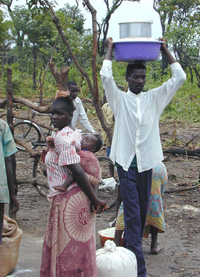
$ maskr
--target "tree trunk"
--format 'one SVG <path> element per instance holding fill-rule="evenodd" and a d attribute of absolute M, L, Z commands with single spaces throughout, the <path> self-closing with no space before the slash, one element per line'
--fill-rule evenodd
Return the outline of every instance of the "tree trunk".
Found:
<path fill-rule="evenodd" d="M 93 85 L 92 83 L 89 76 L 87 72 L 85 72 L 79 63 L 74 54 L 64 34 L 62 27 L 60 26 L 60 22 L 53 9 L 53 8 L 48 0 L 44 0 L 47 5 L 49 8 L 50 15 L 56 27 L 63 42 L 66 46 L 77 68 L 82 75 L 86 79 L 91 95 L 92 93 L 93 99 L 93 103 L 98 117 L 100 121 L 102 127 L 108 135 L 108 137 L 112 136 L 111 131 L 107 125 L 105 121 L 104 115 L 103 115 L 99 99 L 98 88 L 97 70 L 96 65 L 97 43 L 97 24 L 96 11 L 91 4 L 89 0 L 83 0 L 84 5 L 87 7 L 90 12 L 92 16 L 92 20 L 93 40 L 92 63 L 92 73 Z"/>
<path fill-rule="evenodd" d="M 34 45 L 33 52 L 34 65 L 33 70 L 33 89 L 36 90 L 36 77 L 37 73 L 36 75 L 37 60 L 37 56 L 35 47 Z"/>
<path fill-rule="evenodd" d="M 54 77 L 56 81 L 58 90 L 60 90 L 67 91 L 68 89 L 67 80 L 69 71 L 69 67 L 65 66 L 62 66 L 59 72 L 58 69 L 57 69 L 55 64 L 53 63 L 55 62 L 50 62 L 50 68 L 51 72 Z"/>
<path fill-rule="evenodd" d="M 45 80 L 46 74 L 49 68 L 49 63 L 53 61 L 52 60 L 55 50 L 57 43 L 58 45 L 59 38 L 59 34 L 52 50 L 51 56 L 49 61 L 46 66 L 43 76 L 42 80 L 41 80 L 39 88 L 40 92 L 40 96 L 39 101 L 40 105 L 42 105 L 43 99 L 43 88 Z"/>

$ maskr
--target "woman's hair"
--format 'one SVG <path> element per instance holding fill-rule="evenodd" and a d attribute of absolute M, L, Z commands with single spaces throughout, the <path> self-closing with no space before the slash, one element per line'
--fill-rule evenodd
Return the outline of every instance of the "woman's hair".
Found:
<path fill-rule="evenodd" d="M 73 115 L 73 111 L 76 109 L 73 103 L 73 100 L 71 96 L 70 95 L 66 97 L 62 97 L 56 98 L 52 104 L 53 105 L 59 105 L 61 109 L 63 109 L 67 111 L 70 115 Z"/>
<path fill-rule="evenodd" d="M 96 148 L 94 152 L 98 152 L 101 148 L 103 144 L 103 142 L 101 138 L 98 134 L 92 134 L 97 138 L 96 147 Z"/>
<path fill-rule="evenodd" d="M 130 77 L 131 76 L 134 69 L 142 69 L 146 70 L 146 66 L 142 63 L 134 63 L 132 64 L 128 64 L 126 70 L 126 77 Z"/>
<path fill-rule="evenodd" d="M 67 82 L 68 86 L 68 88 L 73 85 L 74 86 L 78 86 L 76 82 L 72 81 L 68 81 L 70 82 Z"/>

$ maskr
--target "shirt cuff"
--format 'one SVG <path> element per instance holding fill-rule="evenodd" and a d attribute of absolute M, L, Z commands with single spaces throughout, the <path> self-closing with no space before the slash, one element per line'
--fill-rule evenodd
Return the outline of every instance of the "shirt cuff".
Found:
<path fill-rule="evenodd" d="M 104 60 L 103 62 L 103 66 L 111 66 L 112 65 L 112 61 L 110 60 Z"/>
<path fill-rule="evenodd" d="M 177 62 L 173 63 L 170 65 L 171 70 L 175 70 L 176 69 L 181 68 L 181 65 Z"/>

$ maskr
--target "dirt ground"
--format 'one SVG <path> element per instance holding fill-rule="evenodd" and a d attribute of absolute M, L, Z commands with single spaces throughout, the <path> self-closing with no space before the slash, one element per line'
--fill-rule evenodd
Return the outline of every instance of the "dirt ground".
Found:
<path fill-rule="evenodd" d="M 150 238 L 144 239 L 143 245 L 148 274 L 147 276 L 200 276 L 200 207 L 199 203 L 200 195 L 200 187 L 180 192 L 165 193 L 163 197 L 166 226 L 166 231 L 158 236 L 159 246 L 161 250 L 158 255 L 152 255 L 149 253 L 150 247 Z M 43 237 L 47 218 L 49 203 L 42 197 L 38 193 L 30 184 L 19 185 L 18 197 L 20 204 L 20 209 L 17 215 L 18 224 L 25 234 L 28 234 L 34 237 Z M 166 191 L 181 188 L 187 188 L 196 184 L 200 173 L 200 158 L 177 155 L 173 155 L 165 153 L 165 164 L 167 168 L 169 179 Z M 199 147 L 200 139 L 199 130 L 198 126 L 192 126 L 175 123 L 168 123 L 160 125 L 163 148 L 168 147 L 173 140 L 175 145 L 185 146 L 190 141 L 189 147 Z M 16 154 L 17 164 L 17 176 L 32 176 L 32 171 L 33 161 L 27 153 L 19 152 Z M 115 208 L 113 208 L 97 216 L 96 225 L 96 230 L 98 231 L 109 227 L 109 222 L 113 220 L 115 216 Z M 113 191 L 100 192 L 101 198 L 110 201 L 109 197 L 116 193 Z M 96 130 L 100 132 L 100 127 L 97 120 L 91 120 L 92 124 Z M 97 249 L 101 247 L 99 237 L 97 232 Z M 105 155 L 105 146 L 101 151 L 100 155 Z"/>

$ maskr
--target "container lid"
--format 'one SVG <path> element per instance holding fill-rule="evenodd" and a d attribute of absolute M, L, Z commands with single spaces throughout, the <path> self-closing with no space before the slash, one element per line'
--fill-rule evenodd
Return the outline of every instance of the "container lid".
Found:
<path fill-rule="evenodd" d="M 163 41 L 160 41 L 152 38 L 142 37 L 136 37 L 134 38 L 125 38 L 113 41 L 113 43 L 117 43 L 132 42 L 146 42 L 159 43 L 163 43 Z"/>
<path fill-rule="evenodd" d="M 126 23 L 124 24 L 131 23 L 148 23 L 153 24 L 153 21 L 151 20 L 146 21 L 140 20 L 132 20 L 130 21 L 126 21 L 118 23 L 119 24 L 123 24 Z"/>

